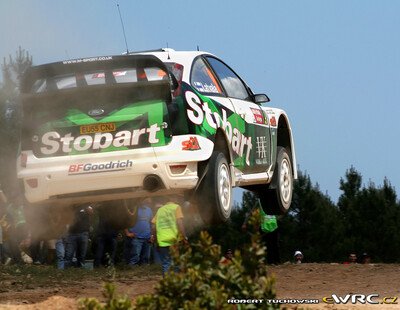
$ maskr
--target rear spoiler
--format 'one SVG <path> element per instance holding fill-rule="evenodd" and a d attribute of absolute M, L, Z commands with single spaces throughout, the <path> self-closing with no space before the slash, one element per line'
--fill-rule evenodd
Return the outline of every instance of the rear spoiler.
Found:
<path fill-rule="evenodd" d="M 157 67 L 167 72 L 169 72 L 163 62 L 153 55 L 119 55 L 115 56 L 103 56 L 87 58 L 69 60 L 36 66 L 27 69 L 22 78 L 21 85 L 21 93 L 30 93 L 33 85 L 38 80 L 61 75 L 74 73 L 78 74 L 90 71 L 102 70 L 106 71 L 118 68 L 131 67 L 137 67 L 141 68 L 150 67 Z"/>

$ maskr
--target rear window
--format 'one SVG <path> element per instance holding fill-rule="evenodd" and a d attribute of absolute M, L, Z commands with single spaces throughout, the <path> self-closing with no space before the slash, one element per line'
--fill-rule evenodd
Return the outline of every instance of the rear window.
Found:
<path fill-rule="evenodd" d="M 115 84 L 146 82 L 151 82 L 164 80 L 168 80 L 168 74 L 162 69 L 158 67 L 149 67 L 145 68 L 121 68 L 110 70 L 101 70 L 79 73 L 73 73 L 65 75 L 58 75 L 36 80 L 32 85 L 31 93 L 41 93 L 49 91 L 68 89 L 72 88 L 98 85 Z"/>

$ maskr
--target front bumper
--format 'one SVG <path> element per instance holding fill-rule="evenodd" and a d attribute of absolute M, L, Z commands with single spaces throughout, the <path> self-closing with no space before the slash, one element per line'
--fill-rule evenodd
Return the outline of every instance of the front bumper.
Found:
<path fill-rule="evenodd" d="M 211 156 L 213 148 L 213 142 L 201 136 L 195 136 L 199 143 L 200 149 L 191 151 L 182 150 L 182 143 L 195 135 L 174 136 L 171 143 L 166 146 L 159 147 L 91 154 L 53 157 L 47 158 L 38 158 L 30 151 L 23 152 L 27 158 L 26 167 L 22 167 L 19 158 L 17 169 L 18 177 L 24 181 L 26 199 L 31 203 L 75 203 L 90 202 L 169 194 L 194 189 L 198 182 L 197 163 L 206 160 Z M 160 180 L 161 186 L 156 190 L 151 192 L 143 188 L 143 181 L 149 174 Z M 170 166 L 178 166 L 177 170 Z"/>

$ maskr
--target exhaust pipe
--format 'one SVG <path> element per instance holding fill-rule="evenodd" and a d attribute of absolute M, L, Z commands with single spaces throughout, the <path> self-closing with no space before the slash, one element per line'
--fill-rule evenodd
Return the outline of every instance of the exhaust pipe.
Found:
<path fill-rule="evenodd" d="M 157 175 L 148 175 L 144 178 L 143 183 L 143 188 L 148 191 L 152 192 L 156 191 L 162 187 L 163 185 L 161 178 Z"/>

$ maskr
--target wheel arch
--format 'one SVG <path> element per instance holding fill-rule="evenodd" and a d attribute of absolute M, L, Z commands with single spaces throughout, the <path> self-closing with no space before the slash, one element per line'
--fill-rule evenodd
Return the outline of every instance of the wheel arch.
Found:
<path fill-rule="evenodd" d="M 230 168 L 230 176 L 233 187 L 236 181 L 233 165 L 234 161 L 231 148 L 231 145 L 227 135 L 225 131 L 220 128 L 218 128 L 215 134 L 214 139 L 214 147 L 213 151 L 218 151 L 224 154 L 224 155 L 228 162 L 228 164 Z"/>
<path fill-rule="evenodd" d="M 199 184 L 201 183 L 204 177 L 207 170 L 208 163 L 214 151 L 218 151 L 223 153 L 230 167 L 231 177 L 232 184 L 234 184 L 235 179 L 234 175 L 233 164 L 233 158 L 230 146 L 229 140 L 225 132 L 220 128 L 218 128 L 214 136 L 210 138 L 214 144 L 212 151 L 210 152 L 210 156 L 206 161 L 199 162 L 198 172 L 199 180 L 200 178 Z"/>
<path fill-rule="evenodd" d="M 197 203 L 197 207 L 204 222 L 210 224 L 224 222 L 228 220 L 232 210 L 232 203 L 233 199 L 232 188 L 234 178 L 233 169 L 233 159 L 231 153 L 229 141 L 225 133 L 222 129 L 217 129 L 213 139 L 214 144 L 212 153 L 209 159 L 199 163 L 199 173 L 200 179 L 198 185 L 195 190 L 193 198 L 195 198 L 194 202 Z M 229 170 L 229 178 L 225 178 L 225 180 L 230 179 L 230 193 L 229 204 L 225 203 L 221 197 L 226 197 L 221 193 L 225 193 L 225 191 L 218 190 L 221 185 L 220 179 L 220 165 L 223 157 L 224 166 Z"/>
<path fill-rule="evenodd" d="M 225 132 L 220 128 L 218 128 L 214 137 L 214 151 L 218 151 L 222 152 L 225 156 L 228 162 L 228 164 L 232 164 L 233 162 L 232 151 L 231 153 L 230 144 L 228 138 Z"/>
<path fill-rule="evenodd" d="M 292 132 L 289 121 L 286 115 L 282 113 L 279 117 L 277 132 L 277 143 L 276 147 L 280 146 L 285 148 L 288 152 L 292 165 L 292 171 L 294 179 L 297 179 L 297 168 L 295 152 L 293 137 Z"/>

